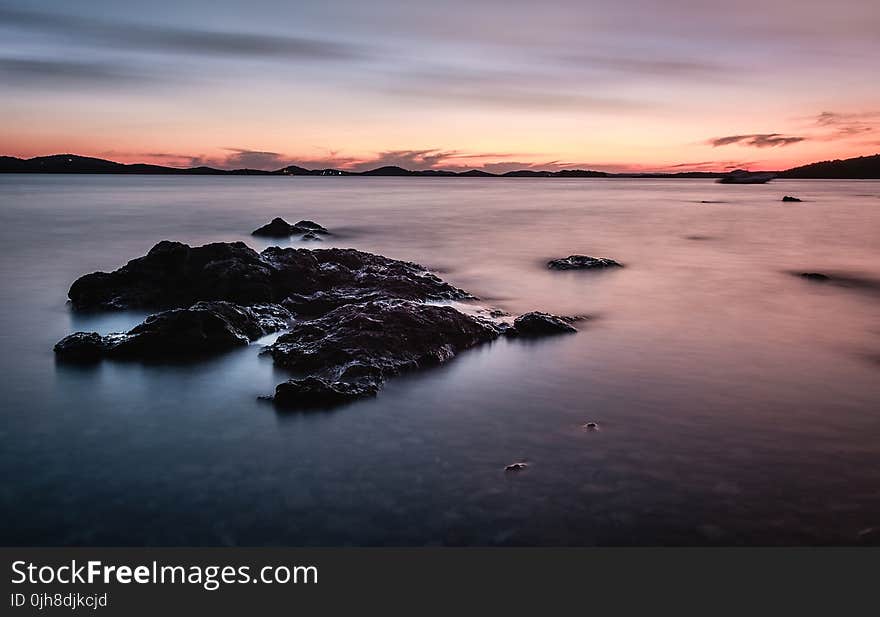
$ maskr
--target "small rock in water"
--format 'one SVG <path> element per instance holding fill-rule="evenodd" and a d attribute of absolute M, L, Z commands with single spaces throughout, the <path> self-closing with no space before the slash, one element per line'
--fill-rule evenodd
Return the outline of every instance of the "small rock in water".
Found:
<path fill-rule="evenodd" d="M 278 216 L 269 223 L 253 231 L 251 235 L 259 236 L 274 237 L 278 238 L 283 237 L 289 237 L 291 234 L 291 225 Z"/>
<path fill-rule="evenodd" d="M 796 197 L 787 195 L 783 197 L 781 201 L 784 202 L 801 202 L 802 200 Z"/>
<path fill-rule="evenodd" d="M 548 268 L 558 270 L 583 269 L 598 269 L 612 267 L 622 267 L 622 264 L 610 258 L 594 257 L 583 255 L 570 255 L 569 257 L 550 260 L 547 264 Z"/>
<path fill-rule="evenodd" d="M 505 471 L 509 472 L 513 472 L 525 470 L 528 466 L 527 462 L 519 462 L 510 464 L 505 467 Z"/>
<path fill-rule="evenodd" d="M 569 324 L 567 319 L 546 313 L 536 311 L 524 314 L 514 320 L 513 327 L 505 333 L 509 336 L 539 336 L 564 333 L 574 333 L 578 330 Z"/>
<path fill-rule="evenodd" d="M 330 234 L 330 232 L 323 226 L 313 221 L 307 220 L 301 220 L 291 226 L 295 234 L 296 233 L 309 233 L 309 232 L 317 234 Z"/>
<path fill-rule="evenodd" d="M 316 222 L 308 220 L 301 220 L 294 224 L 290 224 L 281 217 L 276 217 L 269 223 L 253 231 L 251 235 L 280 238 L 288 237 L 294 234 L 330 234 L 328 230 Z"/>
<path fill-rule="evenodd" d="M 595 422 L 587 422 L 587 423 L 583 425 L 584 430 L 589 431 L 598 431 L 600 430 L 599 425 Z"/>
<path fill-rule="evenodd" d="M 816 272 L 803 272 L 798 275 L 809 280 L 818 281 L 825 282 L 823 281 L 828 281 L 832 278 L 828 275 Z"/>
<path fill-rule="evenodd" d="M 305 409 L 312 408 L 329 407 L 367 397 L 375 396 L 379 387 L 377 383 L 352 383 L 340 381 L 334 381 L 312 376 L 299 379 L 291 379 L 277 386 L 273 400 L 276 405 L 283 408 L 296 408 Z"/>

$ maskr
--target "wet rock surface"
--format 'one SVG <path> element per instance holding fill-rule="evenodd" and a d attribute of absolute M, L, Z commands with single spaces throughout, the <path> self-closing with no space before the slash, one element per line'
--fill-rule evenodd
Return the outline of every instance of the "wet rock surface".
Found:
<path fill-rule="evenodd" d="M 443 363 L 465 349 L 497 338 L 503 331 L 498 325 L 464 314 L 449 306 L 428 305 L 404 300 L 380 300 L 358 304 L 348 304 L 331 311 L 322 317 L 297 323 L 266 350 L 277 365 L 298 373 L 306 373 L 320 381 L 291 380 L 281 388 L 281 397 L 276 393 L 276 403 L 287 406 L 312 406 L 312 400 L 323 401 L 326 397 L 343 400 L 375 394 L 388 378 L 410 370 Z"/>
<path fill-rule="evenodd" d="M 277 386 L 272 401 L 281 408 L 296 409 L 329 408 L 361 398 L 375 396 L 379 389 L 379 384 L 374 382 L 355 383 L 340 381 L 331 381 L 318 377 L 311 376 L 301 379 L 291 379 Z"/>
<path fill-rule="evenodd" d="M 125 333 L 115 333 L 104 336 L 94 332 L 78 332 L 68 336 L 55 345 L 54 352 L 59 360 L 73 362 L 92 362 L 104 357 L 139 359 L 169 359 L 207 355 L 246 345 L 261 336 L 286 328 L 294 316 L 279 305 L 259 305 L 245 307 L 222 301 L 198 303 L 186 309 L 174 309 L 149 316 L 146 320 Z"/>
<path fill-rule="evenodd" d="M 524 314 L 514 320 L 512 328 L 505 333 L 509 336 L 521 336 L 526 337 L 543 336 L 557 334 L 573 333 L 578 331 L 570 323 L 572 320 L 542 312 L 537 311 Z"/>
<path fill-rule="evenodd" d="M 279 302 L 292 295 L 309 295 L 339 288 L 351 290 L 353 297 L 376 292 L 392 297 L 416 300 L 456 300 L 473 298 L 469 294 L 446 283 L 417 264 L 392 259 L 351 249 L 301 249 L 270 247 L 259 254 L 241 242 L 209 244 L 195 248 L 178 242 L 161 241 L 145 256 L 131 261 L 111 273 L 97 272 L 80 277 L 70 288 L 68 295 L 74 307 L 80 309 L 170 308 L 187 307 L 201 300 L 224 300 L 244 305 Z"/>
<path fill-rule="evenodd" d="M 279 238 L 285 238 L 292 235 L 301 234 L 310 235 L 316 238 L 315 234 L 319 234 L 326 235 L 330 233 L 327 229 L 314 221 L 304 220 L 291 224 L 280 217 L 277 217 L 265 225 L 253 231 L 252 235 L 257 236 Z"/>
<path fill-rule="evenodd" d="M 610 258 L 594 257 L 583 255 L 570 255 L 569 257 L 550 260 L 547 264 L 548 268 L 556 270 L 591 269 L 599 269 L 615 267 L 622 267 L 622 264 Z"/>

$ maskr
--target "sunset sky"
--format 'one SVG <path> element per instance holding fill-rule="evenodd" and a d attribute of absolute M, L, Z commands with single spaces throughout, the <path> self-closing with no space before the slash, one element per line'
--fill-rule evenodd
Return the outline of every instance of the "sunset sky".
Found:
<path fill-rule="evenodd" d="M 778 169 L 812 161 L 880 152 L 880 10 L 877 0 L 662 0 L 475 0 L 213 1 L 0 0 L 0 154 L 26 157 L 68 152 L 128 162 L 274 169 L 293 163 L 312 168 L 336 167 L 357 170 L 391 163 L 410 168 L 510 170 L 524 168 L 590 168 L 613 171 L 748 168 Z"/>

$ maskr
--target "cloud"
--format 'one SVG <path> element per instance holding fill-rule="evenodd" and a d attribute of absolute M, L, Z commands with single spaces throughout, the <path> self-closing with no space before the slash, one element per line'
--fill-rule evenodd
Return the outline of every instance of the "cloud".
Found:
<path fill-rule="evenodd" d="M 788 136 L 778 133 L 771 133 L 769 134 L 751 134 L 727 136 L 709 139 L 707 143 L 715 147 L 737 144 L 761 148 L 778 147 L 787 146 L 807 140 L 807 137 L 797 136 Z"/>
<path fill-rule="evenodd" d="M 827 141 L 842 140 L 863 136 L 867 133 L 873 133 L 880 123 L 880 112 L 843 113 L 824 111 L 815 117 L 814 122 L 815 126 L 830 130 L 830 133 L 823 134 L 820 138 Z"/>
<path fill-rule="evenodd" d="M 701 60 L 655 57 L 641 57 L 633 55 L 624 55 L 616 56 L 592 54 L 568 54 L 561 57 L 564 62 L 576 67 L 590 69 L 597 69 L 641 76 L 654 76 L 663 78 L 676 77 L 692 77 L 701 79 L 724 76 L 726 78 L 731 75 L 731 67 L 719 63 Z"/>
<path fill-rule="evenodd" d="M 290 164 L 289 159 L 276 152 L 252 150 L 237 148 L 226 148 L 233 153 L 224 160 L 224 167 L 240 169 L 240 168 L 261 169 L 278 169 Z"/>
<path fill-rule="evenodd" d="M 595 93 L 595 86 L 589 94 L 573 88 L 571 79 L 546 72 L 473 69 L 446 67 L 434 67 L 394 73 L 386 84 L 377 86 L 388 93 L 398 97 L 404 96 L 430 102 L 462 104 L 481 104 L 499 107 L 537 109 L 564 109 L 615 112 L 642 109 L 656 106 L 645 101 L 621 98 Z"/>
<path fill-rule="evenodd" d="M 100 85 L 126 81 L 141 82 L 147 75 L 116 64 L 33 58 L 0 58 L 0 76 L 5 84 L 57 86 L 62 83 L 85 85 Z"/>
<path fill-rule="evenodd" d="M 671 165 L 657 167 L 658 171 L 670 171 L 674 172 L 697 171 L 713 171 L 737 169 L 748 169 L 757 163 L 753 161 L 725 160 L 720 161 L 705 161 L 689 163 L 682 163 Z"/>
<path fill-rule="evenodd" d="M 240 32 L 216 31 L 110 21 L 71 15 L 52 14 L 0 7 L 0 25 L 55 35 L 83 43 L 154 52 L 177 52 L 206 56 L 227 56 L 313 60 L 353 60 L 365 54 L 365 50 L 351 45 L 334 41 L 310 38 Z"/>

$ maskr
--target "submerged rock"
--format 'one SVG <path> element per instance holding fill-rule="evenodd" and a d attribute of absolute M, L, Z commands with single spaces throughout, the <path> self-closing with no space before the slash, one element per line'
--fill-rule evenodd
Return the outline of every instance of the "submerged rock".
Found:
<path fill-rule="evenodd" d="M 548 268 L 558 270 L 583 269 L 596 269 L 612 267 L 622 267 L 622 264 L 610 258 L 599 258 L 583 255 L 570 255 L 569 257 L 556 259 L 552 260 L 547 263 Z"/>
<path fill-rule="evenodd" d="M 68 296 L 76 309 L 107 309 L 188 307 L 201 300 L 224 300 L 244 305 L 279 302 L 293 295 L 309 295 L 339 288 L 351 290 L 351 300 L 378 291 L 386 296 L 415 300 L 456 300 L 472 298 L 469 294 L 446 283 L 417 264 L 392 259 L 351 249 L 301 249 L 270 247 L 259 254 L 241 242 L 209 244 L 195 248 L 178 242 L 161 241 L 145 256 L 133 260 L 111 273 L 98 272 L 82 276 L 71 286 Z"/>
<path fill-rule="evenodd" d="M 280 217 L 276 217 L 269 223 L 253 231 L 252 235 L 258 236 L 279 238 L 286 237 L 296 234 L 330 234 L 328 230 L 316 222 L 308 220 L 301 220 L 294 224 L 289 223 Z"/>
<path fill-rule="evenodd" d="M 276 403 L 287 406 L 309 406 L 308 400 L 316 399 L 322 401 L 326 398 L 345 400 L 375 394 L 388 378 L 409 370 L 439 364 L 450 359 L 461 351 L 498 337 L 502 330 L 494 324 L 462 313 L 451 307 L 421 304 L 403 300 L 382 300 L 356 304 L 346 304 L 319 318 L 297 322 L 267 350 L 277 365 L 299 373 L 308 373 L 319 381 L 293 380 L 283 385 L 281 399 L 276 391 Z"/>
<path fill-rule="evenodd" d="M 103 336 L 97 333 L 77 332 L 61 340 L 53 349 L 60 360 L 75 362 L 91 362 L 104 357 L 142 359 L 172 359 L 184 356 L 196 356 L 222 352 L 248 343 L 266 334 L 285 328 L 293 317 L 284 307 L 276 305 L 259 305 L 244 307 L 221 301 L 198 303 L 187 309 L 174 309 L 150 316 L 143 322 L 125 333 L 116 333 Z"/>
<path fill-rule="evenodd" d="M 505 471 L 510 472 L 514 472 L 526 470 L 529 465 L 525 462 L 518 462 L 516 463 L 509 464 L 505 466 Z"/>
<path fill-rule="evenodd" d="M 535 311 L 522 315 L 514 320 L 512 328 L 505 333 L 509 336 L 521 336 L 528 337 L 577 332 L 576 328 L 571 325 L 567 319 L 542 312 Z"/>
<path fill-rule="evenodd" d="M 802 200 L 796 197 L 787 195 L 783 197 L 781 201 L 784 202 L 802 202 Z"/>

